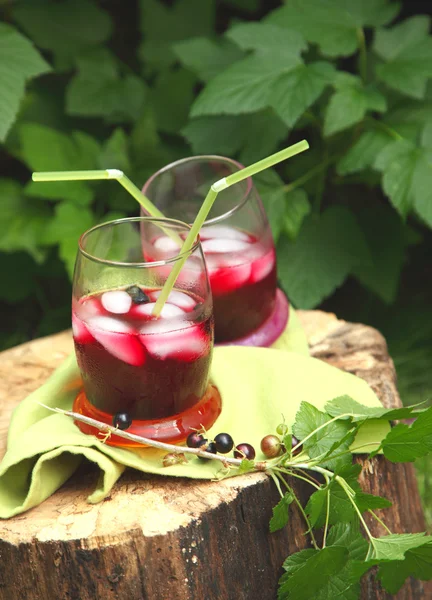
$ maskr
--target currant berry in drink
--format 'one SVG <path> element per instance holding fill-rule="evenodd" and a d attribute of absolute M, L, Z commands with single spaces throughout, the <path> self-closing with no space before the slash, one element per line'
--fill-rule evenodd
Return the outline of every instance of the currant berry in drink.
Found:
<path fill-rule="evenodd" d="M 205 393 L 207 388 L 213 338 L 213 318 L 209 304 L 195 294 L 173 289 L 158 319 L 151 315 L 161 288 L 144 288 L 134 285 L 127 288 L 114 289 L 82 297 L 79 301 L 73 301 L 72 322 L 76 354 L 87 398 L 96 408 L 113 415 L 118 412 L 127 412 L 133 419 L 146 420 L 160 419 L 181 413 L 195 405 Z"/>

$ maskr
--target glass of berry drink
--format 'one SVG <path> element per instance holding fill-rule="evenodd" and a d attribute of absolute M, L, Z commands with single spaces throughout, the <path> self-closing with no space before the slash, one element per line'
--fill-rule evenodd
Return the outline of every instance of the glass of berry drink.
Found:
<path fill-rule="evenodd" d="M 179 277 L 159 317 L 152 316 L 155 302 L 170 272 L 181 256 L 180 247 L 190 227 L 176 220 L 138 217 L 113 221 L 95 226 L 81 236 L 74 274 L 72 309 L 73 334 L 77 359 L 83 382 L 83 390 L 75 400 L 74 410 L 109 424 L 120 414 L 123 422 L 133 421 L 127 431 L 161 441 L 182 442 L 193 428 L 210 427 L 220 413 L 220 398 L 217 390 L 208 381 L 213 345 L 213 323 L 212 300 L 202 248 L 199 239 L 189 252 Z M 136 445 L 114 434 L 107 442 L 116 445 Z M 95 429 L 82 423 L 77 423 L 83 432 L 95 433 Z M 161 244 L 160 239 L 170 241 L 170 248 Z"/>
<path fill-rule="evenodd" d="M 281 334 L 286 326 L 288 318 L 288 303 L 281 291 L 277 289 L 276 258 L 274 243 L 268 221 L 262 203 L 250 177 L 220 192 L 200 233 L 201 244 L 205 255 L 212 293 L 215 324 L 215 342 L 219 344 L 236 344 L 262 346 L 270 346 Z M 211 185 L 216 181 L 229 175 L 243 167 L 232 159 L 216 156 L 198 156 L 177 161 L 156 172 L 144 185 L 143 192 L 166 216 L 180 219 L 189 223 L 193 222 Z M 164 235 L 158 243 L 169 248 L 172 241 Z"/>

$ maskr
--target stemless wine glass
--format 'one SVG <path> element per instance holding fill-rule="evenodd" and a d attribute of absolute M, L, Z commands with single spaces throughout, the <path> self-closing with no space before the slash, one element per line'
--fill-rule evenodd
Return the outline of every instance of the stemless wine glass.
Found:
<path fill-rule="evenodd" d="M 276 258 L 273 238 L 263 206 L 252 180 L 248 178 L 220 192 L 200 233 L 200 237 L 207 264 L 213 297 L 215 324 L 215 342 L 220 344 L 229 343 L 248 345 L 269 346 L 278 338 L 285 328 L 288 318 L 288 304 L 284 295 L 277 289 Z M 227 176 L 243 167 L 232 159 L 216 156 L 198 156 L 180 160 L 166 166 L 152 176 L 143 187 L 144 194 L 167 216 L 191 223 L 194 219 L 210 187 L 215 181 Z"/>
<path fill-rule="evenodd" d="M 220 412 L 220 398 L 216 388 L 208 383 L 213 341 L 212 299 L 201 245 L 198 240 L 189 252 L 183 269 L 158 318 L 151 314 L 161 289 L 175 264 L 181 258 L 180 247 L 189 230 L 188 225 L 174 220 L 137 217 L 113 221 L 95 226 L 81 236 L 74 274 L 72 312 L 73 335 L 77 359 L 82 376 L 84 389 L 75 400 L 74 411 L 113 425 L 115 415 L 122 415 L 123 422 L 133 421 L 127 431 L 158 440 L 176 442 L 184 440 L 193 428 L 211 427 Z M 114 435 L 108 442 L 118 445 L 135 445 Z M 87 433 L 96 433 L 92 427 L 79 423 L 81 430 Z M 170 241 L 170 247 L 160 243 L 161 239 Z"/>

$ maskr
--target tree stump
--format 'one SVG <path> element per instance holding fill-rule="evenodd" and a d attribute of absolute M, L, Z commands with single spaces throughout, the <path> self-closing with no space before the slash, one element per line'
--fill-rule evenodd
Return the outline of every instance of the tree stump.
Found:
<path fill-rule="evenodd" d="M 86 499 L 94 484 L 96 473 L 87 463 L 59 490 L 40 506 L 9 520 L 0 522 L 0 600 L 233 600 L 274 600 L 282 563 L 287 555 L 306 546 L 305 528 L 299 513 L 293 508 L 289 526 L 274 534 L 269 534 L 269 521 L 278 496 L 272 481 L 265 474 L 250 474 L 216 482 L 205 482 L 150 476 L 129 469 L 116 484 L 109 498 L 96 505 L 87 504 Z M 316 311 L 298 312 L 307 333 L 312 355 L 367 380 L 387 408 L 400 406 L 394 368 L 382 336 L 372 328 L 339 320 L 333 315 Z M 18 402 L 42 383 L 72 349 L 72 339 L 69 331 L 25 344 L 2 353 L 0 364 L 0 457 L 4 455 L 7 428 L 11 412 Z M 395 533 L 424 531 L 425 525 L 413 465 L 392 464 L 379 457 L 366 463 L 362 484 L 366 492 L 382 495 L 393 501 L 393 505 L 383 516 Z M 363 600 L 389 599 L 418 600 L 432 597 L 432 585 L 412 580 L 395 596 L 387 595 L 369 575 L 363 580 L 362 595 Z M 291 483 L 303 500 L 307 500 L 308 490 L 296 481 Z M 383 534 L 377 522 L 368 522 L 373 533 Z"/>

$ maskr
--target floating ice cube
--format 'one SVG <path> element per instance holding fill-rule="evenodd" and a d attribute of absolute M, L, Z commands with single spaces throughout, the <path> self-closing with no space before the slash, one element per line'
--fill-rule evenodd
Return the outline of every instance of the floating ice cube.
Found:
<path fill-rule="evenodd" d="M 129 325 L 117 319 L 103 316 L 93 317 L 87 325 L 89 330 L 96 340 L 112 355 L 122 361 L 134 366 L 142 366 L 145 361 L 145 351 L 140 341 Z"/>
<path fill-rule="evenodd" d="M 156 334 L 140 336 L 143 343 L 150 354 L 157 358 L 163 359 L 172 358 L 180 361 L 191 362 L 206 354 L 210 347 L 206 337 L 202 330 L 197 326 L 191 326 L 179 330 Z"/>
<path fill-rule="evenodd" d="M 171 238 L 167 236 L 162 236 L 157 238 L 153 244 L 154 248 L 160 251 L 165 252 L 170 252 L 175 251 L 180 249 L 179 245 L 176 241 Z"/>
<path fill-rule="evenodd" d="M 72 327 L 74 340 L 78 343 L 83 344 L 90 342 L 94 339 L 85 324 L 76 316 L 74 312 L 72 312 Z"/>
<path fill-rule="evenodd" d="M 126 291 L 122 290 L 115 290 L 113 291 L 109 291 L 102 294 L 101 299 L 102 306 L 109 312 L 116 314 L 125 314 L 129 311 L 132 304 L 132 298 Z"/>
<path fill-rule="evenodd" d="M 275 262 L 275 252 L 272 248 L 271 251 L 264 255 L 259 258 L 255 259 L 252 263 L 251 282 L 257 282 L 265 278 L 272 270 L 274 266 Z"/>
<path fill-rule="evenodd" d="M 237 252 L 247 250 L 250 246 L 250 244 L 244 241 L 235 239 L 221 238 L 215 239 L 210 239 L 202 241 L 202 246 L 204 253 L 222 253 Z"/>
<path fill-rule="evenodd" d="M 159 316 L 164 319 L 170 319 L 174 317 L 183 316 L 186 312 L 179 307 L 173 304 L 165 303 Z M 153 309 L 156 303 L 154 302 L 145 304 L 134 307 L 134 316 L 151 316 L 153 312 Z"/>
<path fill-rule="evenodd" d="M 217 225 L 203 227 L 200 231 L 200 236 L 202 240 L 206 240 L 210 239 L 219 238 L 237 240 L 246 242 L 250 242 L 250 236 L 246 233 L 240 230 L 233 227 Z"/>
<path fill-rule="evenodd" d="M 251 273 L 251 263 L 245 263 L 240 265 L 227 267 L 222 267 L 216 270 L 210 271 L 210 282 L 213 295 L 217 296 L 231 292 L 240 287 L 249 280 Z"/>
<path fill-rule="evenodd" d="M 86 321 L 91 318 L 97 315 L 100 315 L 104 313 L 104 309 L 101 304 L 98 298 L 94 297 L 89 297 L 80 302 L 76 303 L 75 311 L 77 315 L 81 320 Z"/>
<path fill-rule="evenodd" d="M 196 301 L 189 295 L 178 290 L 174 290 L 170 292 L 167 300 L 167 304 L 174 305 L 188 312 L 192 310 L 196 306 Z M 161 295 L 161 290 L 158 290 L 151 293 L 151 299 L 155 300 Z"/>

